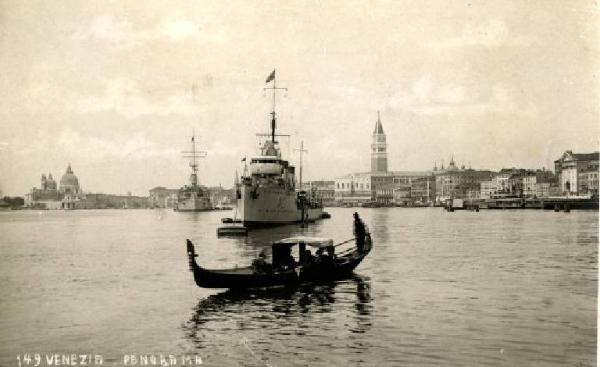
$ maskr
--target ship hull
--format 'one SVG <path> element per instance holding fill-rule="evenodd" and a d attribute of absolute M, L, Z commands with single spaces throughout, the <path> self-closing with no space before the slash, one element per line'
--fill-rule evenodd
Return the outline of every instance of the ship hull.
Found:
<path fill-rule="evenodd" d="M 177 204 L 174 210 L 182 212 L 196 212 L 207 211 L 212 210 L 209 200 L 206 198 L 199 198 L 188 198 L 177 202 Z"/>
<path fill-rule="evenodd" d="M 322 207 L 307 207 L 303 210 L 298 206 L 296 192 L 277 187 L 255 188 L 255 194 L 252 193 L 253 188 L 249 186 L 243 185 L 240 188 L 240 197 L 238 200 L 238 215 L 244 225 L 251 226 L 262 226 L 294 223 L 303 222 L 311 222 L 321 218 L 323 211 Z"/>

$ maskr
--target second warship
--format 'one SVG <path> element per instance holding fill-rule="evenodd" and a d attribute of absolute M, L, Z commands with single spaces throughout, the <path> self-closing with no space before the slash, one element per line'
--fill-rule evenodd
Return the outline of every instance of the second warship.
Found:
<path fill-rule="evenodd" d="M 194 212 L 212 210 L 209 193 L 206 187 L 202 186 L 198 183 L 198 166 L 197 159 L 202 158 L 206 156 L 206 152 L 198 151 L 196 148 L 195 134 L 193 134 L 191 138 L 191 151 L 183 151 L 184 157 L 191 160 L 189 164 L 192 170 L 190 177 L 190 184 L 182 187 L 178 193 L 176 205 L 174 209 L 176 211 L 189 211 Z"/>

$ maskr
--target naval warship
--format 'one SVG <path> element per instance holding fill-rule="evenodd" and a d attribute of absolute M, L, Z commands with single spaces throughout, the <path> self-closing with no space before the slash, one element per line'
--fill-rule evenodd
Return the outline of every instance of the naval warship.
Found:
<path fill-rule="evenodd" d="M 185 158 L 190 160 L 189 164 L 192 171 L 190 178 L 190 184 L 184 186 L 178 191 L 177 200 L 174 210 L 185 212 L 185 211 L 192 212 L 212 210 L 209 193 L 206 187 L 202 186 L 198 183 L 198 164 L 197 159 L 205 157 L 206 153 L 196 149 L 195 133 L 191 138 L 191 150 L 182 152 Z"/>
<path fill-rule="evenodd" d="M 244 157 L 245 168 L 240 181 L 236 184 L 237 206 L 237 214 L 245 226 L 261 226 L 314 221 L 321 218 L 323 211 L 322 202 L 316 198 L 315 193 L 297 190 L 296 186 L 295 167 L 288 161 L 283 159 L 277 138 L 285 135 L 276 135 L 276 128 L 277 118 L 275 110 L 275 97 L 278 90 L 287 90 L 276 86 L 275 69 L 267 78 L 266 83 L 273 82 L 272 86 L 264 89 L 273 91 L 273 107 L 271 113 L 271 129 L 270 134 L 257 134 L 267 139 L 261 145 L 259 155 L 252 157 L 248 161 Z"/>

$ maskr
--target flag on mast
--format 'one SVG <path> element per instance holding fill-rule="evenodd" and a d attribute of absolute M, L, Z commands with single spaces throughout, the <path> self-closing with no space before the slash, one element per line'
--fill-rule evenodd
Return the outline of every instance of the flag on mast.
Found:
<path fill-rule="evenodd" d="M 271 81 L 275 78 L 275 68 L 272 72 L 267 78 L 265 83 L 269 83 Z"/>

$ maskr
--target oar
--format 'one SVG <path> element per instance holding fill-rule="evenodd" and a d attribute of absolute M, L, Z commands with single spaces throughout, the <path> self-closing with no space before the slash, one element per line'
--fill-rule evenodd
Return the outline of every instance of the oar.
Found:
<path fill-rule="evenodd" d="M 334 245 L 334 247 L 338 247 L 339 246 L 347 243 L 356 239 L 357 238 L 353 238 L 349 239 L 338 244 Z"/>

